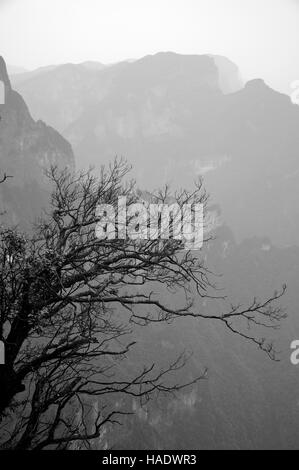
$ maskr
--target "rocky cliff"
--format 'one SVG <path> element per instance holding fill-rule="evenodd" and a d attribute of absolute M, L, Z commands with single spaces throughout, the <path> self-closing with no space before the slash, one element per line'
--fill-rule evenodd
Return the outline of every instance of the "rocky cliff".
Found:
<path fill-rule="evenodd" d="M 50 189 L 48 181 L 44 171 L 52 165 L 56 165 L 61 168 L 67 167 L 74 168 L 74 158 L 71 146 L 59 133 L 41 121 L 35 122 L 32 118 L 26 104 L 20 94 L 13 90 L 8 75 L 4 59 L 0 56 L 0 79 L 4 86 L 5 103 L 0 105 L 0 171 L 4 172 L 13 177 L 0 186 L 0 210 L 6 212 L 5 217 L 11 221 L 26 226 L 39 212 L 42 207 L 46 206 Z"/>

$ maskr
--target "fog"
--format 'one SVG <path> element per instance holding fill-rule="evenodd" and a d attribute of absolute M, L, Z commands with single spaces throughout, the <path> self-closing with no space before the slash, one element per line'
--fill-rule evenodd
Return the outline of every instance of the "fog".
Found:
<path fill-rule="evenodd" d="M 298 26 L 299 9 L 296 0 L 203 0 L 165 0 L 161 1 L 129 0 L 125 2 L 121 0 L 12 0 L 0 2 L 0 41 L 2 53 L 6 58 L 8 64 L 31 69 L 46 65 L 72 62 L 77 63 L 89 60 L 111 63 L 164 51 L 172 51 L 185 54 L 218 54 L 226 56 L 237 63 L 245 79 L 262 77 L 274 88 L 286 93 L 290 93 L 290 84 L 299 77 L 298 54 L 299 33 Z"/>

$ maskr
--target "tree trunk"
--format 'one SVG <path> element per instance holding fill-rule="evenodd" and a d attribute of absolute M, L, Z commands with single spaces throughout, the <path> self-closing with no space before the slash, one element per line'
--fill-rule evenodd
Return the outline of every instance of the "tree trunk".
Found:
<path fill-rule="evenodd" d="M 11 403 L 15 395 L 25 390 L 25 386 L 22 383 L 17 377 L 13 369 L 12 369 L 6 365 L 0 365 L 0 422 L 6 409 Z"/>

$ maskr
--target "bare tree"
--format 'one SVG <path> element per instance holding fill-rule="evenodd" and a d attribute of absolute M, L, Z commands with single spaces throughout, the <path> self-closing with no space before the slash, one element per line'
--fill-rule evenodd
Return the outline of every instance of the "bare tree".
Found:
<path fill-rule="evenodd" d="M 231 331 L 253 342 L 275 360 L 274 346 L 256 335 L 256 327 L 276 327 L 284 314 L 274 302 L 280 298 L 285 289 L 263 302 L 254 301 L 248 308 L 233 307 L 228 312 L 208 315 L 201 309 L 199 299 L 212 298 L 215 293 L 200 253 L 184 250 L 180 240 L 143 240 L 99 238 L 95 237 L 96 216 L 98 203 L 116 205 L 119 196 L 126 196 L 129 204 L 138 201 L 138 194 L 133 183 L 125 183 L 128 168 L 125 163 L 116 161 L 107 171 L 103 170 L 98 179 L 90 173 L 75 175 L 52 168 L 49 175 L 54 185 L 50 213 L 37 223 L 34 237 L 28 238 L 14 230 L 2 230 L 0 244 L 0 331 L 6 350 L 6 363 L 0 374 L 0 406 L 1 426 L 0 431 L 2 448 L 26 449 L 67 448 L 76 442 L 88 446 L 95 439 L 100 439 L 106 425 L 120 421 L 122 415 L 129 412 L 120 397 L 137 397 L 146 400 L 156 393 L 173 393 L 201 379 L 204 374 L 187 383 L 176 383 L 174 373 L 185 365 L 188 355 L 182 354 L 166 367 L 156 364 L 146 365 L 138 371 L 120 373 L 118 363 L 124 364 L 138 339 L 134 331 L 134 324 L 145 326 L 158 322 L 166 323 L 182 317 L 190 317 L 218 322 Z M 181 208 L 186 202 L 206 204 L 207 198 L 199 182 L 192 193 L 182 191 L 173 197 Z M 167 190 L 153 195 L 156 201 L 170 200 Z M 184 301 L 178 309 L 177 294 Z M 171 301 L 165 292 L 176 293 Z"/>

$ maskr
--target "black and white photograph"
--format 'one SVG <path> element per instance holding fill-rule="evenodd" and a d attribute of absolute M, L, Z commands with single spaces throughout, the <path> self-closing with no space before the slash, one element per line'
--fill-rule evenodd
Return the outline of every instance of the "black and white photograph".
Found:
<path fill-rule="evenodd" d="M 0 465 L 8 451 L 22 451 L 23 464 L 39 457 L 42 465 L 64 455 L 71 468 L 76 459 L 94 468 L 112 466 L 203 465 L 203 451 L 256 451 L 299 450 L 299 0 L 0 0 Z"/>

